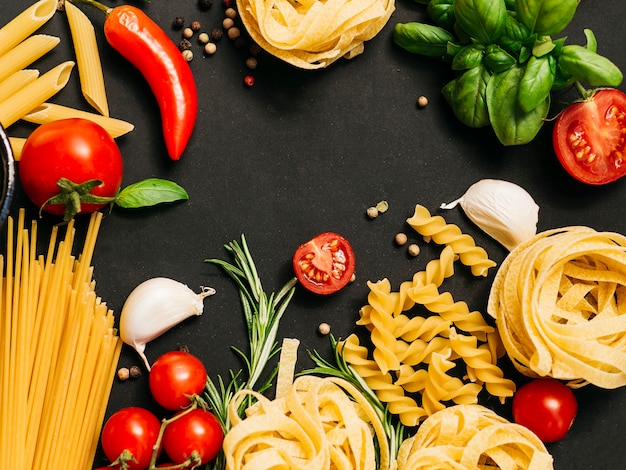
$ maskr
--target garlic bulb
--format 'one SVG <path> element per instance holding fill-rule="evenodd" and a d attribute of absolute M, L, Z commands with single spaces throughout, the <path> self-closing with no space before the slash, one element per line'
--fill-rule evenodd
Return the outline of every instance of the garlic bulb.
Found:
<path fill-rule="evenodd" d="M 203 314 L 203 299 L 215 293 L 215 289 L 208 287 L 203 287 L 201 293 L 196 293 L 187 286 L 175 280 L 163 277 L 158 277 L 147 280 L 140 284 L 130 293 L 123 306 L 120 318 L 120 336 L 123 342 L 134 348 L 143 360 L 148 370 L 150 370 L 150 365 L 144 353 L 146 344 L 189 317 Z"/>
<path fill-rule="evenodd" d="M 471 221 L 510 251 L 523 242 L 534 236 L 537 232 L 538 213 L 539 207 L 528 192 L 516 184 L 507 181 L 491 179 L 483 179 L 472 185 L 462 197 L 450 203 L 441 205 L 440 209 L 453 209 L 458 203 Z"/>

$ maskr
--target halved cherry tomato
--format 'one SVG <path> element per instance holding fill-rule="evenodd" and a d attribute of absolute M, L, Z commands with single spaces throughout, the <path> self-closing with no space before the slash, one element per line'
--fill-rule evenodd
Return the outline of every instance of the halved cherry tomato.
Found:
<path fill-rule="evenodd" d="M 569 174 L 581 182 L 592 185 L 600 185 L 612 182 L 626 175 L 626 94 L 616 89 L 601 89 L 589 97 L 566 108 L 557 118 L 553 131 L 553 145 L 559 162 Z"/>
<path fill-rule="evenodd" d="M 532 431 L 544 442 L 554 442 L 560 440 L 569 432 L 577 413 L 578 408 L 577 401 L 571 389 L 561 382 L 553 379 L 535 379 L 521 386 L 514 396 L 512 404 L 512 414 L 515 422 L 526 427 Z"/>
<path fill-rule="evenodd" d="M 112 414 L 103 427 L 101 437 L 103 451 L 109 460 L 128 470 L 142 470 L 148 468 L 153 454 L 153 449 L 157 442 L 161 426 L 159 419 L 149 410 L 139 407 L 127 407 L 119 410 Z"/>
<path fill-rule="evenodd" d="M 307 289 L 317 294 L 332 294 L 346 286 L 350 281 L 355 269 L 355 258 L 353 250 L 349 242 L 339 234 L 332 232 L 326 232 L 318 235 L 309 241 L 299 246 L 293 257 L 293 267 L 298 281 Z"/>
<path fill-rule="evenodd" d="M 156 402 L 168 410 L 179 410 L 191 405 L 191 396 L 198 395 L 203 391 L 207 380 L 207 372 L 202 362 L 195 356 L 189 353 L 181 351 L 170 351 L 160 356 L 152 365 L 149 375 L 149 387 L 152 395 Z"/>

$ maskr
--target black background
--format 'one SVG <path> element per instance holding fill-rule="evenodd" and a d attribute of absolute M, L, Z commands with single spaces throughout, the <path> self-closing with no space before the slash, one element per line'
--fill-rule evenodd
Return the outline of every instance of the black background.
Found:
<path fill-rule="evenodd" d="M 489 129 L 475 130 L 460 126 L 439 92 L 451 75 L 448 65 L 411 55 L 393 44 L 391 32 L 396 22 L 427 21 L 424 7 L 408 0 L 397 0 L 395 13 L 378 36 L 366 44 L 364 55 L 315 71 L 299 70 L 262 53 L 257 70 L 250 72 L 244 64 L 248 54 L 224 37 L 214 56 L 204 58 L 200 46 L 193 42 L 195 57 L 191 63 L 200 96 L 198 123 L 187 150 L 179 162 L 170 161 L 164 149 L 157 104 L 141 75 L 105 43 L 102 33 L 103 16 L 99 11 L 82 5 L 98 31 L 111 115 L 135 123 L 135 131 L 118 139 L 125 161 L 124 186 L 149 177 L 169 178 L 184 186 L 190 196 L 189 201 L 143 210 L 114 209 L 103 221 L 94 257 L 97 292 L 115 312 L 120 312 L 125 298 L 138 283 L 155 276 L 171 277 L 196 289 L 205 284 L 217 288 L 217 294 L 205 300 L 205 315 L 184 322 L 146 348 L 149 360 L 184 343 L 204 361 L 212 378 L 241 366 L 229 346 L 246 349 L 247 341 L 236 287 L 217 267 L 204 263 L 204 258 L 229 258 L 222 245 L 245 234 L 267 292 L 276 291 L 292 276 L 291 257 L 296 247 L 321 231 L 338 231 L 352 242 L 357 261 L 357 280 L 338 294 L 321 298 L 299 289 L 281 323 L 279 336 L 301 339 L 299 370 L 311 366 L 305 351 L 315 349 L 328 355 L 328 339 L 316 333 L 319 322 L 329 322 L 335 335 L 343 338 L 354 331 L 359 309 L 367 300 L 367 281 L 389 278 L 394 289 L 438 254 L 408 230 L 409 237 L 422 244 L 420 257 L 411 258 L 392 241 L 418 202 L 436 213 L 440 203 L 455 200 L 473 183 L 485 177 L 512 180 L 529 191 L 540 207 L 539 230 L 570 225 L 586 225 L 596 229 L 626 233 L 626 183 L 622 181 L 603 187 L 588 187 L 576 182 L 563 171 L 553 155 L 549 122 L 531 145 L 504 148 Z M 549 446 L 557 469 L 585 468 L 604 469 L 621 467 L 626 456 L 623 444 L 626 389 L 606 391 L 590 386 L 578 391 L 579 415 L 567 438 Z M 591 28 L 597 36 L 600 52 L 626 71 L 624 5 L 623 0 L 582 1 L 572 24 L 565 30 L 570 44 L 585 44 L 583 28 Z M 220 25 L 225 13 L 219 0 L 209 11 L 201 11 L 194 0 L 180 1 L 155 0 L 141 7 L 178 42 L 181 34 L 170 27 L 175 16 L 200 21 L 207 32 Z M 473 309 L 484 311 L 494 269 L 486 279 L 474 279 L 460 266 L 457 274 L 442 286 Z M 145 374 L 140 380 L 114 383 L 107 415 L 124 406 L 139 405 L 152 407 Z M 44 71 L 74 55 L 64 14 L 58 14 L 40 31 L 61 36 L 62 44 L 34 65 Z M 442 215 L 472 235 L 500 263 L 507 252 L 470 223 L 458 208 Z M 50 101 L 90 109 L 81 97 L 76 69 L 68 86 Z M 0 8 L 0 25 L 6 22 L 33 2 L 18 0 Z M 382 200 L 388 201 L 390 210 L 373 221 L 365 217 L 366 208 Z M 33 219 L 38 211 L 26 200 L 18 185 L 12 211 L 24 206 Z M 119 366 L 141 364 L 133 349 L 124 347 Z M 9 135 L 26 136 L 33 126 L 19 122 L 9 129 Z M 40 222 L 42 244 L 56 219 L 46 215 Z M 253 88 L 243 87 L 243 77 L 251 72 L 257 79 Z M 428 96 L 430 104 L 421 110 L 415 103 L 419 95 Z M 554 115 L 561 100 L 572 100 L 572 94 L 554 98 Z M 78 218 L 79 234 L 87 218 Z M 95 466 L 105 464 L 99 452 Z M 509 417 L 508 403 L 500 412 Z"/>

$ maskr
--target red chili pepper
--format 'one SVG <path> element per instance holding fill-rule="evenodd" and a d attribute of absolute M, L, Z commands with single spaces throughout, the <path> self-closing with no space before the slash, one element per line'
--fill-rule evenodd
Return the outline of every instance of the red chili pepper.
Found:
<path fill-rule="evenodd" d="M 158 102 L 161 115 L 164 139 L 169 156 L 173 160 L 178 160 L 186 148 L 196 122 L 198 110 L 198 101 L 195 81 L 189 65 L 180 52 L 177 46 L 160 27 L 141 10 L 129 5 L 121 5 L 111 9 L 93 0 L 78 0 L 96 7 L 106 12 L 104 27 L 105 37 L 110 45 L 140 71 L 148 83 Z"/>

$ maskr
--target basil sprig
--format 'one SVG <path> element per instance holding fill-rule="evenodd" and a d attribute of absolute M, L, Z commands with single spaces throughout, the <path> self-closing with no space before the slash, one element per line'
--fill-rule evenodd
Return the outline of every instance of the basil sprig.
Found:
<path fill-rule="evenodd" d="M 552 38 L 565 29 L 575 15 L 579 0 L 414 0 L 425 5 L 433 24 L 414 22 L 396 24 L 393 33 L 395 43 L 409 52 L 439 59 L 449 64 L 456 77 L 443 87 L 443 95 L 452 107 L 455 115 L 465 125 L 476 128 L 491 126 L 502 145 L 521 145 L 533 140 L 541 128 L 549 111 L 552 92 L 580 81 L 594 87 L 620 85 L 624 76 L 618 67 L 607 58 L 598 54 L 596 39 L 591 30 L 584 30 L 588 42 L 585 46 L 565 44 L 565 38 Z"/>

